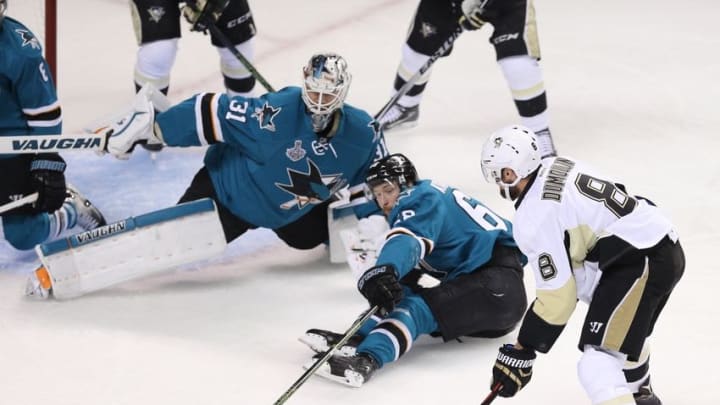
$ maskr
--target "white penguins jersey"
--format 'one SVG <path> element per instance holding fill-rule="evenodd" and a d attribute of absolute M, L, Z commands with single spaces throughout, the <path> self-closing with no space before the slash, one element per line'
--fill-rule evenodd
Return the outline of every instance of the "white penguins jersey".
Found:
<path fill-rule="evenodd" d="M 588 166 L 568 158 L 559 157 L 544 159 L 537 176 L 521 198 L 516 202 L 517 211 L 513 221 L 515 241 L 527 258 L 535 276 L 537 297 L 531 309 L 545 323 L 561 327 L 567 323 L 576 305 L 576 298 L 589 303 L 601 274 L 598 261 L 591 261 L 587 256 L 609 258 L 619 256 L 622 252 L 599 252 L 594 249 L 600 239 L 614 235 L 636 248 L 643 249 L 652 247 L 672 231 L 672 223 L 653 204 L 642 198 L 628 195 L 623 186 L 607 179 Z"/>

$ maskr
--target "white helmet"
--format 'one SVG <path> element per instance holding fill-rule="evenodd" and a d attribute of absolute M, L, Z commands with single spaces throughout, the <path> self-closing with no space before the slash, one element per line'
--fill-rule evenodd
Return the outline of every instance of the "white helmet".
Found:
<path fill-rule="evenodd" d="M 347 64 L 344 58 L 334 53 L 320 53 L 312 56 L 303 70 L 304 78 L 302 93 L 302 97 L 309 111 L 314 114 L 328 115 L 342 106 L 347 94 L 351 80 L 351 76 L 347 69 Z M 312 100 L 308 94 L 309 92 L 318 93 L 317 100 Z"/>
<path fill-rule="evenodd" d="M 521 179 L 527 177 L 541 165 L 541 157 L 533 131 L 521 125 L 512 125 L 498 130 L 491 135 L 483 146 L 481 157 L 481 168 L 486 181 L 494 182 L 503 187 L 503 194 L 504 198 L 510 198 L 509 188 L 517 185 Z M 511 183 L 503 183 L 502 178 L 502 172 L 504 168 L 512 169 L 518 177 Z"/>

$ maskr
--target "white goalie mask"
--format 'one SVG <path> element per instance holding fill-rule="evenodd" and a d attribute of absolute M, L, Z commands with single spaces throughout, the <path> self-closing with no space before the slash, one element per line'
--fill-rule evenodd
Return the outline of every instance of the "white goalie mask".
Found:
<path fill-rule="evenodd" d="M 303 70 L 304 78 L 302 92 L 302 97 L 308 109 L 312 114 L 325 115 L 329 115 L 342 106 L 347 94 L 351 80 L 351 76 L 347 69 L 347 64 L 344 58 L 334 53 L 320 53 L 312 56 Z"/>
<path fill-rule="evenodd" d="M 503 188 L 503 197 L 510 199 L 510 187 L 516 186 L 520 180 L 532 174 L 541 164 L 541 157 L 533 131 L 521 125 L 512 125 L 501 129 L 493 133 L 483 145 L 481 156 L 481 168 L 486 181 L 494 182 Z M 504 168 L 512 169 L 518 177 L 511 183 L 502 182 L 502 172 Z"/>

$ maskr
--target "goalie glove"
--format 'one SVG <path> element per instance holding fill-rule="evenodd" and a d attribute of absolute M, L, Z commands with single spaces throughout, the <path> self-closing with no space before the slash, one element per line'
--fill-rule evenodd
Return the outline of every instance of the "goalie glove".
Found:
<path fill-rule="evenodd" d="M 463 15 L 460 17 L 459 24 L 466 30 L 476 30 L 482 27 L 485 23 L 490 15 L 487 9 L 489 4 L 494 0 L 463 0 L 461 6 Z"/>
<path fill-rule="evenodd" d="M 151 94 L 151 88 L 145 85 L 138 93 L 130 110 L 121 117 L 108 124 L 102 126 L 98 129 L 92 130 L 93 133 L 105 135 L 106 141 L 104 152 L 109 153 L 119 159 L 125 160 L 129 158 L 130 154 L 138 144 L 162 144 L 162 138 L 154 133 L 154 124 L 155 110 L 150 100 Z"/>
<path fill-rule="evenodd" d="M 185 18 L 191 25 L 191 30 L 206 33 L 210 24 L 215 24 L 222 14 L 230 1 L 228 0 L 187 0 L 185 5 L 182 11 Z"/>

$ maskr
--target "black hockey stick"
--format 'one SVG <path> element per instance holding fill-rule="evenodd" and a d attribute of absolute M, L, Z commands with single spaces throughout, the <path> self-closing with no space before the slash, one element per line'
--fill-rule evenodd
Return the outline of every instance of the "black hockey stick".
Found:
<path fill-rule="evenodd" d="M 490 405 L 498 395 L 503 386 L 502 384 L 498 382 L 492 387 L 491 391 L 483 401 L 480 405 Z"/>
<path fill-rule="evenodd" d="M 223 46 L 227 48 L 242 64 L 261 85 L 269 92 L 274 92 L 274 89 L 248 60 L 232 43 L 220 30 L 212 21 L 206 21 L 208 28 L 215 37 L 219 39 Z"/>
<path fill-rule="evenodd" d="M 375 120 L 379 120 L 396 104 L 398 100 L 408 92 L 420 78 L 423 75 L 431 68 L 433 64 L 449 50 L 455 41 L 463 31 L 463 29 L 459 24 L 456 29 L 444 43 L 430 57 L 419 69 L 415 74 L 408 79 L 405 83 L 391 98 L 375 116 Z"/>
<path fill-rule="evenodd" d="M 361 326 L 379 310 L 379 306 L 374 306 L 366 313 L 355 321 L 340 340 L 326 352 L 324 356 L 316 361 L 279 399 L 274 402 L 274 405 L 280 405 L 285 403 L 300 386 L 304 384 L 309 377 L 313 375 L 325 362 L 329 360 L 338 347 L 342 346 L 359 330 Z"/>

